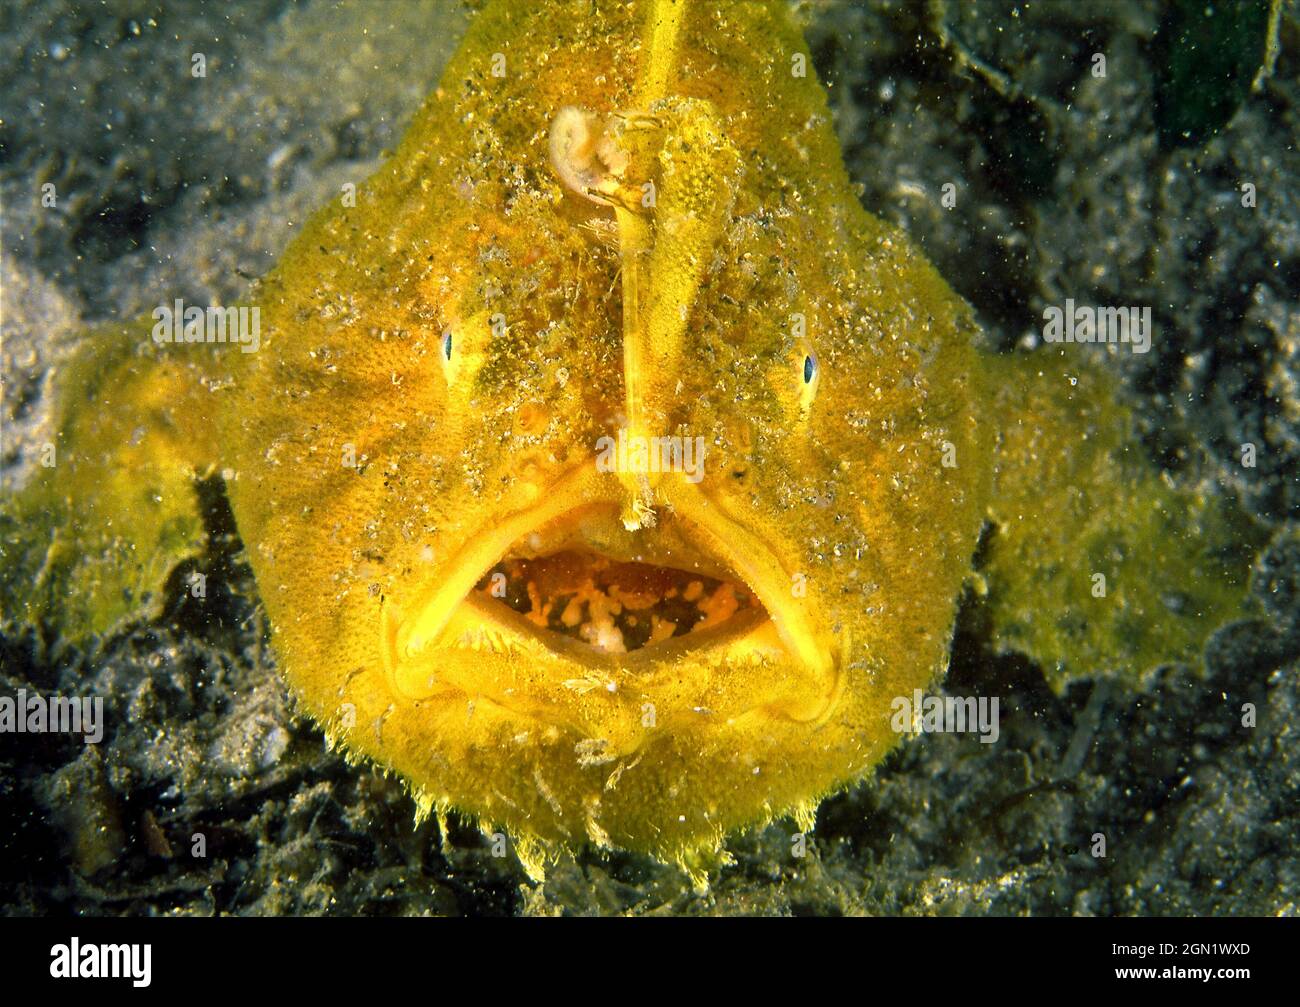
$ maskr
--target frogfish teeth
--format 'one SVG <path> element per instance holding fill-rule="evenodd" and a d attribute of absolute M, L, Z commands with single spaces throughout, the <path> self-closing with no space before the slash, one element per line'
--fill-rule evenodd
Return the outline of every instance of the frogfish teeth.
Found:
<path fill-rule="evenodd" d="M 791 814 L 809 828 L 819 799 L 864 777 L 901 738 L 891 724 L 893 699 L 933 685 L 946 669 L 957 606 L 983 529 L 993 642 L 1035 657 L 1058 686 L 1068 673 L 1143 672 L 1158 662 L 1195 654 L 1204 633 L 1239 612 L 1246 569 L 1214 495 L 1171 485 L 1143 463 L 1111 386 L 1079 358 L 984 356 L 970 312 L 903 234 L 863 211 L 850 184 L 802 35 L 783 3 L 488 3 L 393 157 L 355 195 L 319 212 L 256 290 L 262 344 L 254 354 L 154 346 L 138 323 L 98 335 L 86 363 L 63 380 L 60 466 L 4 505 L 5 613 L 83 634 L 153 613 L 168 570 L 204 546 L 192 476 L 221 471 L 270 624 L 278 664 L 301 704 L 350 758 L 369 758 L 407 781 L 422 813 L 455 811 L 508 834 L 534 877 L 557 852 L 587 844 L 648 852 L 702 877 L 734 831 Z M 1165 605 L 1159 583 L 1186 585 L 1180 606 Z M 1095 572 L 1110 577 L 1105 600 L 1089 591 Z"/>

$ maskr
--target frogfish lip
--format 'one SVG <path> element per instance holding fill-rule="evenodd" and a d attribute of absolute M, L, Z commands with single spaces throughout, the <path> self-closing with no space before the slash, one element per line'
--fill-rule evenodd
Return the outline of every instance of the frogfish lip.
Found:
<path fill-rule="evenodd" d="M 611 531 L 625 496 L 617 478 L 590 465 L 571 471 L 526 506 L 483 522 L 409 593 L 382 599 L 380 623 L 383 665 L 390 689 L 412 700 L 451 690 L 498 699 L 504 705 L 541 713 L 549 695 L 561 702 L 576 682 L 595 682 L 611 693 L 634 681 L 643 691 L 668 668 L 687 658 L 697 667 L 764 662 L 783 669 L 781 714 L 791 719 L 819 721 L 830 715 L 843 689 L 838 646 L 798 585 L 797 571 L 788 570 L 760 532 L 749 529 L 688 480 L 663 479 L 656 489 L 658 525 L 629 539 Z M 740 710 L 765 705 L 760 695 Z"/>

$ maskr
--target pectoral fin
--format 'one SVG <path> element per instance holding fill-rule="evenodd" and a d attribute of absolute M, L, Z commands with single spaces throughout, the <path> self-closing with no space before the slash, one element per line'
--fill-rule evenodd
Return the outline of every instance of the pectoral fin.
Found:
<path fill-rule="evenodd" d="M 203 550 L 205 535 L 194 484 L 195 475 L 211 468 L 216 458 L 212 396 L 204 382 L 200 363 L 208 353 L 205 347 L 155 345 L 150 338 L 150 323 L 145 320 L 87 332 L 76 357 L 56 378 L 56 432 L 23 490 L 0 501 L 0 619 L 41 626 L 71 641 L 108 630 L 127 616 L 155 617 L 160 609 L 162 585 L 175 565 Z"/>
<path fill-rule="evenodd" d="M 1119 399 L 1110 377 L 1098 369 L 1045 353 L 1000 359 L 995 396 L 1003 430 L 997 453 L 991 536 L 985 565 L 995 642 L 999 649 L 1024 653 L 1038 661 L 1058 689 L 1073 674 L 1104 672 L 1139 677 L 1158 665 L 1180 660 L 1198 660 L 1208 635 L 1228 621 L 1245 616 L 1249 571 L 1264 537 L 1229 493 L 1210 479 L 1176 481 L 1155 468 L 1135 435 L 1132 413 Z"/>

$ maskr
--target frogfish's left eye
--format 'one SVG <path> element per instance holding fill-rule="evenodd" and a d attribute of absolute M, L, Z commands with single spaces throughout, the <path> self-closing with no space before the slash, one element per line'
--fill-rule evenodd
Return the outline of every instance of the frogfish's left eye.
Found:
<path fill-rule="evenodd" d="M 804 357 L 803 372 L 803 378 L 805 385 L 811 385 L 817 374 L 818 365 L 815 355 L 810 354 Z"/>
<path fill-rule="evenodd" d="M 452 331 L 448 331 L 443 335 L 442 346 L 443 354 L 445 360 L 450 361 L 452 353 L 453 343 Z"/>

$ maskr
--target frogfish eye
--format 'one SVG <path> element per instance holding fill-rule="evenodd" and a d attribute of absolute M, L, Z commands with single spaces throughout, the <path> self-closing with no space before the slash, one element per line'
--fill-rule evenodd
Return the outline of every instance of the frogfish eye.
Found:
<path fill-rule="evenodd" d="M 810 354 L 805 357 L 803 365 L 803 378 L 805 385 L 811 385 L 817 373 L 817 361 L 815 355 Z"/>
<path fill-rule="evenodd" d="M 446 360 L 450 361 L 452 353 L 452 348 L 453 344 L 451 331 L 447 331 L 443 336 L 442 345 L 443 355 Z"/>

